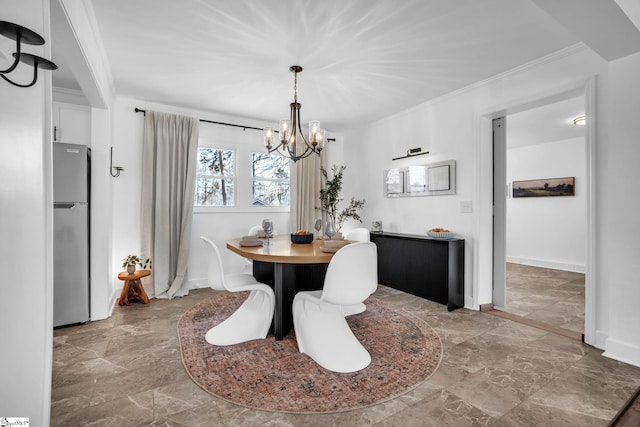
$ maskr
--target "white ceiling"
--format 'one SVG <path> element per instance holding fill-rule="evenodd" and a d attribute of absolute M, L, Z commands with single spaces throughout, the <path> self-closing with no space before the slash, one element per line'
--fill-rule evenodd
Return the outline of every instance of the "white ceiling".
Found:
<path fill-rule="evenodd" d="M 582 41 L 608 61 L 640 50 L 640 32 L 629 16 L 627 0 L 361 0 L 86 0 L 85 4 L 95 19 L 117 93 L 144 100 L 256 119 L 267 125 L 289 115 L 288 105 L 293 99 L 293 74 L 288 71 L 290 65 L 303 65 L 298 84 L 303 120 L 319 119 L 329 131 L 341 131 L 351 126 L 376 120 L 438 97 Z M 95 99 L 95 88 L 87 83 L 92 74 L 82 64 L 82 53 L 57 2 L 52 2 L 52 56 L 61 68 L 53 74 L 54 86 L 89 90 L 88 98 Z M 549 122 L 551 117 L 564 120 L 578 109 L 575 104 L 563 102 L 508 117 L 508 125 L 515 141 L 532 140 L 524 122 L 550 124 L 536 128 L 538 142 L 570 138 L 562 124 Z"/>
<path fill-rule="evenodd" d="M 298 89 L 302 120 L 319 119 L 327 129 L 335 131 L 381 118 L 461 88 L 574 44 L 580 41 L 529 0 L 205 0 L 92 0 L 98 27 L 104 44 L 117 93 L 145 100 L 257 119 L 267 124 L 288 116 L 288 105 L 293 99 L 293 75 L 289 70 L 290 65 L 301 65 L 305 69 L 299 76 Z"/>
<path fill-rule="evenodd" d="M 584 95 L 553 102 L 513 114 L 509 114 L 506 119 L 506 136 L 508 148 L 513 148 L 536 144 L 560 141 L 585 136 L 586 132 L 585 126 L 575 125 L 572 119 L 585 114 L 585 99 Z"/>

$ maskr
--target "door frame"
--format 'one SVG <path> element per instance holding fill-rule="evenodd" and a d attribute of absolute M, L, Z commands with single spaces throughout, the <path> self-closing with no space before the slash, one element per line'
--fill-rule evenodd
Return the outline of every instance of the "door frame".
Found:
<path fill-rule="evenodd" d="M 478 175 L 476 190 L 479 202 L 479 209 L 475 225 L 478 249 L 474 258 L 474 267 L 473 305 L 476 309 L 490 301 L 493 302 L 495 286 L 507 286 L 502 279 L 499 283 L 494 283 L 494 265 L 506 265 L 504 246 L 506 242 L 502 242 L 503 247 L 494 250 L 494 227 L 502 228 L 502 236 L 506 235 L 506 221 L 494 222 L 493 190 L 489 195 L 484 187 L 489 185 L 493 189 L 494 164 L 493 153 L 493 120 L 498 118 L 557 100 L 564 99 L 571 93 L 584 94 L 585 100 L 585 114 L 588 118 L 586 126 L 585 147 L 586 153 L 586 190 L 587 252 L 585 270 L 585 321 L 584 342 L 594 346 L 596 342 L 596 303 L 597 285 L 596 250 L 597 246 L 596 221 L 596 156 L 597 142 L 596 77 L 594 75 L 579 85 L 556 91 L 552 94 L 500 108 L 479 116 L 480 141 L 477 149 Z"/>
<path fill-rule="evenodd" d="M 493 207 L 493 258 L 492 305 L 504 308 L 507 302 L 506 287 L 506 240 L 507 236 L 506 227 L 506 216 L 507 212 L 506 205 L 508 195 L 505 185 L 506 181 L 507 157 L 506 137 L 507 115 L 492 119 L 493 159 L 493 195 L 492 199 Z"/>

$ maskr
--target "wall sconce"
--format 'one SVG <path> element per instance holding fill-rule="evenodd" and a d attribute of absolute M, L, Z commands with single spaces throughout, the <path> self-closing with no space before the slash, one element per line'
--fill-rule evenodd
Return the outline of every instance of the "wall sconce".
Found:
<path fill-rule="evenodd" d="M 422 152 L 422 149 L 419 147 L 415 148 L 412 148 L 407 150 L 407 152 L 406 156 L 392 158 L 393 161 L 397 160 L 404 159 L 416 156 L 425 155 L 429 154 L 429 152 Z"/>
<path fill-rule="evenodd" d="M 38 45 L 42 45 L 46 42 L 40 35 L 25 27 L 5 21 L 0 21 L 0 34 L 16 41 L 16 52 L 12 54 L 14 59 L 13 64 L 6 69 L 0 71 L 0 76 L 6 81 L 15 86 L 26 88 L 32 86 L 36 83 L 38 75 L 38 68 L 46 70 L 55 70 L 58 68 L 56 64 L 42 57 L 22 52 L 22 44 Z M 19 62 L 33 66 L 34 71 L 33 76 L 33 80 L 28 84 L 20 84 L 10 80 L 6 75 L 15 70 Z"/>
<path fill-rule="evenodd" d="M 113 147 L 111 147 L 110 167 L 110 172 L 111 176 L 115 178 L 119 177 L 120 173 L 120 172 L 124 170 L 124 168 L 119 166 L 113 166 Z"/>

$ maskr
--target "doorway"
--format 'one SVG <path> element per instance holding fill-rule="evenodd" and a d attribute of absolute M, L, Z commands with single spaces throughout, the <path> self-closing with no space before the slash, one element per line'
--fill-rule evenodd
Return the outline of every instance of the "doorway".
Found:
<path fill-rule="evenodd" d="M 585 115 L 585 91 L 580 89 L 512 109 L 493 121 L 493 167 L 494 185 L 493 306 L 507 313 L 553 328 L 562 328 L 574 332 L 573 336 L 581 337 L 585 330 L 585 291 L 588 254 L 588 229 L 587 225 L 589 185 L 587 161 L 587 127 L 574 124 L 573 119 Z M 547 180 L 555 178 L 572 178 L 573 195 L 559 196 L 560 191 L 548 191 L 546 196 L 514 197 L 514 181 Z M 522 196 L 522 191 L 516 191 L 517 196 Z"/>

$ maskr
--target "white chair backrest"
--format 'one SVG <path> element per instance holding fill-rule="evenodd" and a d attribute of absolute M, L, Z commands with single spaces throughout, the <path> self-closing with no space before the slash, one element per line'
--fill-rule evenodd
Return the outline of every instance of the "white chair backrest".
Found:
<path fill-rule="evenodd" d="M 260 233 L 259 232 L 263 231 L 263 227 L 261 225 L 258 225 L 251 227 L 247 234 L 249 236 L 256 236 Z"/>
<path fill-rule="evenodd" d="M 377 288 L 377 246 L 371 242 L 360 242 L 346 245 L 335 253 L 331 260 L 325 277 L 321 299 L 327 302 L 340 305 L 356 304 L 364 301 Z"/>
<path fill-rule="evenodd" d="M 347 240 L 361 242 L 370 242 L 370 231 L 366 228 L 362 227 L 358 228 L 352 230 L 346 234 L 345 239 Z"/>
<path fill-rule="evenodd" d="M 224 271 L 219 250 L 217 246 L 210 240 L 203 236 L 199 236 L 204 242 L 209 250 L 208 253 L 207 263 L 208 267 L 208 283 L 210 287 L 216 290 L 226 290 L 225 286 Z"/>

